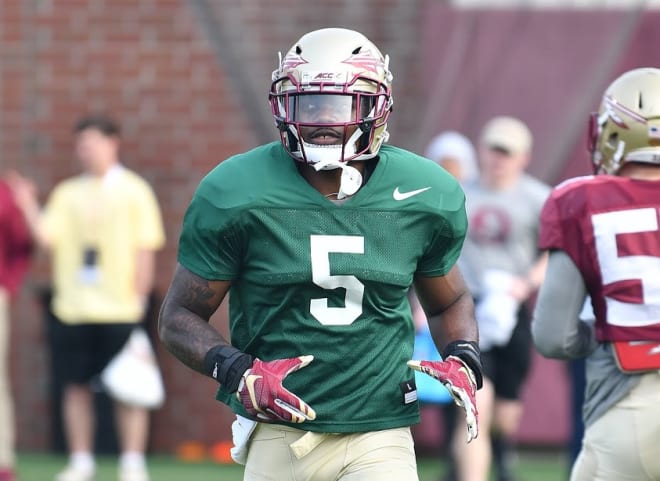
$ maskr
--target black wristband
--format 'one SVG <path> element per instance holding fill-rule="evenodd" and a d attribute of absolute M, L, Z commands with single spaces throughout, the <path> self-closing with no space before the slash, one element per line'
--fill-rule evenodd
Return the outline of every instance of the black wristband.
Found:
<path fill-rule="evenodd" d="M 450 343 L 445 347 L 442 353 L 442 358 L 445 359 L 450 356 L 454 356 L 460 359 L 471 369 L 474 374 L 478 390 L 483 386 L 483 370 L 480 355 L 480 350 L 478 344 L 473 341 L 458 340 Z"/>
<path fill-rule="evenodd" d="M 205 355 L 204 364 L 205 371 L 207 375 L 217 380 L 228 392 L 232 393 L 237 391 L 243 373 L 253 365 L 253 357 L 229 345 L 217 345 L 209 350 Z"/>

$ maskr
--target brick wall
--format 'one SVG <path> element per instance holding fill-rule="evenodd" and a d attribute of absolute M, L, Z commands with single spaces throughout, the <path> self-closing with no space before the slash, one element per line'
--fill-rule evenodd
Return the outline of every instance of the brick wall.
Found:
<path fill-rule="evenodd" d="M 117 117 L 123 128 L 123 161 L 151 181 L 163 207 L 169 244 L 158 256 L 157 289 L 162 295 L 167 288 L 174 263 L 179 228 L 184 210 L 198 181 L 215 164 L 230 155 L 276 137 L 265 96 L 278 50 L 285 51 L 302 33 L 323 26 L 345 26 L 362 30 L 392 56 L 392 67 L 397 73 L 397 101 L 391 129 L 398 144 L 407 145 L 416 108 L 414 87 L 415 51 L 419 32 L 417 16 L 422 4 L 405 0 L 311 2 L 303 0 L 210 0 L 206 2 L 178 0 L 1 0 L 0 5 L 0 170 L 15 168 L 35 179 L 44 198 L 58 181 L 77 172 L 71 149 L 71 126 L 79 116 L 88 111 L 108 111 Z M 13 310 L 12 377 L 17 408 L 19 449 L 30 450 L 47 449 L 50 444 L 50 406 L 47 334 L 34 291 L 49 278 L 47 258 L 38 255 L 28 282 Z M 189 370 L 158 346 L 168 394 L 168 403 L 153 415 L 152 449 L 169 452 L 180 442 L 194 438 L 209 443 L 229 436 L 230 412 L 213 400 L 214 384 Z M 226 321 L 223 308 L 213 321 L 226 333 Z M 210 12 L 203 9 L 204 3 L 210 4 Z"/>

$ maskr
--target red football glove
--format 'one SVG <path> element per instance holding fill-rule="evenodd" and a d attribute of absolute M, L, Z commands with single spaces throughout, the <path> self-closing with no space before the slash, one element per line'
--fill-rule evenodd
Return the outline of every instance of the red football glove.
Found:
<path fill-rule="evenodd" d="M 300 398 L 283 387 L 282 382 L 287 375 L 306 366 L 313 360 L 313 356 L 309 355 L 292 358 L 275 360 L 267 362 L 255 359 L 252 367 L 243 374 L 236 395 L 245 408 L 248 414 L 256 417 L 265 422 L 281 421 L 297 423 L 315 419 L 316 415 L 315 411 Z"/>
<path fill-rule="evenodd" d="M 439 381 L 447 388 L 457 405 L 463 407 L 466 416 L 467 430 L 467 435 L 466 439 L 468 444 L 478 436 L 478 412 L 476 406 L 476 381 L 472 371 L 460 358 L 453 356 L 449 356 L 445 361 L 422 361 L 412 360 L 407 362 L 408 366 L 415 370 L 422 372 L 434 378 Z"/>

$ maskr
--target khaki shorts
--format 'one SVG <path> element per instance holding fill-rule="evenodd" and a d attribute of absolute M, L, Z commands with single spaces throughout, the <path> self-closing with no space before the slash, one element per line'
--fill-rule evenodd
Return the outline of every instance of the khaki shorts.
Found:
<path fill-rule="evenodd" d="M 658 443 L 660 439 L 660 373 L 644 374 L 639 382 L 630 393 L 590 426 L 586 428 L 582 448 L 571 473 L 571 481 L 655 481 L 660 479 L 660 457 L 658 449 Z"/>
<path fill-rule="evenodd" d="M 418 481 L 416 461 L 412 436 L 408 427 L 365 433 L 333 434 L 309 432 L 281 425 L 260 423 L 253 434 L 251 439 L 244 477 L 245 481 Z"/>

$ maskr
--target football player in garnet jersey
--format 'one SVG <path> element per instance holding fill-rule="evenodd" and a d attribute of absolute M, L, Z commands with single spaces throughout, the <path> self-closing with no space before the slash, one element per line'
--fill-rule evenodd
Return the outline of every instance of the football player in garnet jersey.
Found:
<path fill-rule="evenodd" d="M 546 279 L 540 291 L 533 322 L 533 337 L 537 349 L 547 357 L 569 359 L 586 356 L 587 383 L 583 413 L 586 427 L 581 451 L 571 472 L 571 481 L 660 481 L 660 459 L 657 449 L 660 432 L 660 205 L 660 68 L 638 68 L 622 74 L 605 91 L 599 111 L 592 116 L 591 148 L 595 175 L 569 180 L 556 187 L 543 209 L 540 246 L 551 251 Z M 580 321 L 578 315 L 588 293 L 596 319 L 592 324 Z"/>
<path fill-rule="evenodd" d="M 282 139 L 223 161 L 201 181 L 184 218 L 175 275 L 160 313 L 159 334 L 167 348 L 186 365 L 219 381 L 218 399 L 236 412 L 234 459 L 245 464 L 245 480 L 336 480 L 413 481 L 418 479 L 410 425 L 420 421 L 413 369 L 423 371 L 446 385 L 466 413 L 468 442 L 477 435 L 476 390 L 483 380 L 473 303 L 456 265 L 467 227 L 463 192 L 456 180 L 432 161 L 387 144 L 387 121 L 392 108 L 390 60 L 361 33 L 330 27 L 304 34 L 281 60 L 271 79 L 270 104 Z M 407 292 L 414 283 L 444 361 L 412 360 L 414 329 Z M 208 321 L 229 292 L 230 339 L 226 341 Z"/>

